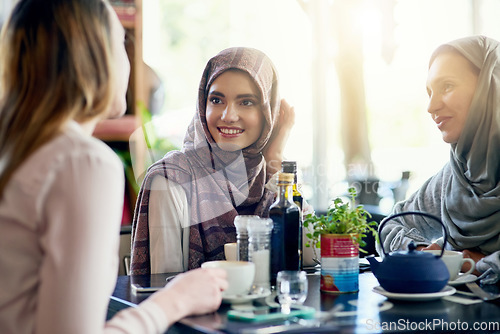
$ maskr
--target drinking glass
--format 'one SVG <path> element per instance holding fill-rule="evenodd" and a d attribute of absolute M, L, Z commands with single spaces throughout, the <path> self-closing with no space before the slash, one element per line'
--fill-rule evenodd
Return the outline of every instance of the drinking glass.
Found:
<path fill-rule="evenodd" d="M 306 273 L 305 271 L 280 271 L 277 275 L 277 290 L 278 300 L 282 308 L 282 312 L 289 314 L 291 305 L 301 305 L 306 300 L 308 289 L 308 283 Z"/>

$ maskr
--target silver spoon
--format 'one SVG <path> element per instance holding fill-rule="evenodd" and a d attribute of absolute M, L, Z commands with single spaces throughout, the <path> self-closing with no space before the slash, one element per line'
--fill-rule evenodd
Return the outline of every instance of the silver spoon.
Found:
<path fill-rule="evenodd" d="M 473 282 L 471 283 L 466 283 L 466 285 L 471 291 L 475 295 L 484 301 L 490 301 L 495 300 L 500 298 L 500 294 L 494 294 L 487 292 L 480 287 L 477 283 Z"/>

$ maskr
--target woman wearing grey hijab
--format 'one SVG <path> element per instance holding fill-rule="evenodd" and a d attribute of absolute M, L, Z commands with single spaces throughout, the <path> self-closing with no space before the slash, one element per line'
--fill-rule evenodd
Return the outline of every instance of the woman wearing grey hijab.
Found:
<path fill-rule="evenodd" d="M 446 248 L 463 252 L 464 256 L 476 260 L 476 274 L 482 274 L 482 283 L 496 283 L 500 277 L 500 63 L 500 46 L 499 42 L 483 36 L 473 36 L 456 40 L 441 46 L 435 51 L 430 59 L 427 86 L 429 97 L 428 111 L 442 134 L 444 141 L 450 144 L 450 161 L 407 200 L 396 204 L 392 214 L 408 211 L 421 211 L 433 214 L 440 218 L 446 226 L 449 235 L 446 244 Z M 442 227 L 431 219 L 408 215 L 390 220 L 383 229 L 381 237 L 386 251 L 404 249 L 412 240 L 419 249 L 439 249 L 444 245 Z"/>

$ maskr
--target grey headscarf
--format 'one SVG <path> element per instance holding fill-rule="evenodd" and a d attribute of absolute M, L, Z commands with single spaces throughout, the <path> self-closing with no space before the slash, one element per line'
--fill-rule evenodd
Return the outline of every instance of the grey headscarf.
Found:
<path fill-rule="evenodd" d="M 447 228 L 449 235 L 446 248 L 457 250 L 467 249 L 481 252 L 487 256 L 477 263 L 477 269 L 485 273 L 483 282 L 489 283 L 496 282 L 500 276 L 500 66 L 499 62 L 500 54 L 499 42 L 483 36 L 473 36 L 456 40 L 446 44 L 454 48 L 480 70 L 475 94 L 472 101 L 464 128 L 457 143 L 451 145 L 450 160 L 441 171 L 431 178 L 414 194 L 407 200 L 396 204 L 392 213 L 407 211 L 423 211 L 439 216 Z M 381 236 L 385 250 L 391 251 L 403 248 L 412 240 L 418 245 L 428 245 L 434 242 L 443 245 L 441 227 L 433 220 L 427 220 L 419 216 L 405 216 L 404 220 L 390 220 L 383 229 Z"/>

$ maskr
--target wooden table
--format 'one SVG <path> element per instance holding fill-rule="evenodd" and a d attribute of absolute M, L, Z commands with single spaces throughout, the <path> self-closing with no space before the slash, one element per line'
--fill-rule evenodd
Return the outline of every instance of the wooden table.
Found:
<path fill-rule="evenodd" d="M 353 333 L 408 332 L 418 332 L 422 333 L 437 332 L 444 332 L 455 333 L 459 332 L 476 333 L 500 332 L 500 303 L 482 302 L 466 305 L 443 298 L 431 301 L 417 302 L 391 300 L 371 290 L 379 284 L 371 272 L 361 273 L 359 278 L 360 288 L 358 293 L 342 294 L 338 295 L 321 293 L 319 289 L 319 272 L 308 273 L 309 291 L 305 304 L 319 311 L 328 311 L 336 307 L 336 317 L 327 323 L 315 328 L 301 327 L 292 332 L 298 333 L 329 332 Z M 223 304 L 217 312 L 209 315 L 185 318 L 170 328 L 167 333 L 262 333 L 271 332 L 269 328 L 280 329 L 275 325 L 284 325 L 284 321 L 254 325 L 246 323 L 227 320 L 226 314 L 232 305 Z M 124 308 L 136 305 L 148 297 L 149 293 L 134 294 L 129 286 L 134 282 L 146 284 L 151 283 L 163 283 L 170 274 L 158 274 L 149 276 L 119 276 L 115 290 L 109 304 L 109 316 Z M 464 287 L 457 287 L 457 290 L 469 291 Z M 462 297 L 461 293 L 453 296 Z"/>

